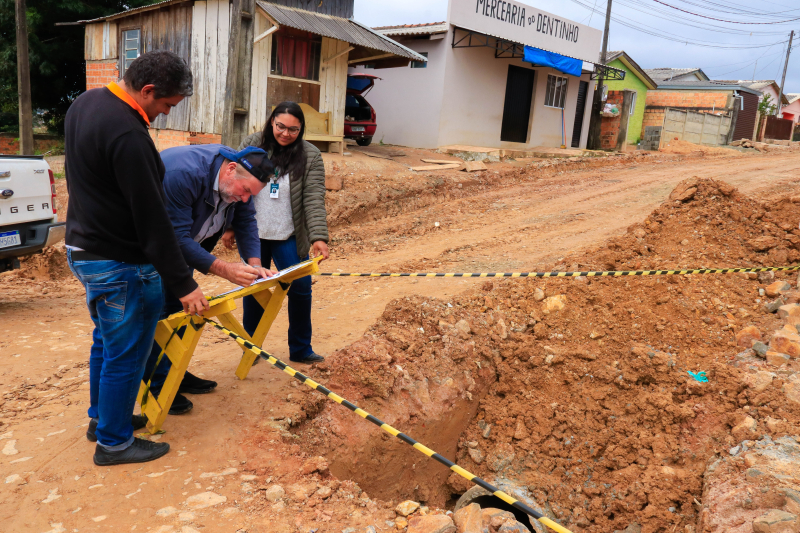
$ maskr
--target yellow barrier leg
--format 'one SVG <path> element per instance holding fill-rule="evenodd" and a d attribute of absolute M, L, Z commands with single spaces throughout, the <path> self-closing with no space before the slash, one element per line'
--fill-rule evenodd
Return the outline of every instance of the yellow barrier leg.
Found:
<path fill-rule="evenodd" d="M 164 354 L 169 356 L 172 364 L 163 386 L 156 400 L 161 409 L 154 421 L 148 416 L 149 422 L 148 427 L 153 433 L 160 430 L 167 417 L 170 408 L 177 393 L 192 356 L 201 336 L 203 327 L 201 323 L 196 331 L 192 325 L 187 325 L 186 330 L 181 338 L 184 348 L 181 352 L 171 355 L 169 350 Z"/>
<path fill-rule="evenodd" d="M 280 284 L 275 286 L 273 292 L 265 291 L 260 292 L 253 295 L 259 303 L 264 308 L 264 312 L 255 332 L 250 340 L 255 344 L 262 345 L 275 319 L 280 311 L 283 302 L 290 287 L 290 284 Z M 243 381 L 249 372 L 256 355 L 248 350 L 244 350 L 242 358 L 236 372 L 236 376 Z"/>
<path fill-rule="evenodd" d="M 218 316 L 218 318 L 220 323 L 230 330 L 235 332 L 243 338 L 251 340 L 249 335 L 235 317 L 230 313 Z M 244 349 L 242 357 L 238 366 L 234 374 L 241 379 L 245 379 L 257 356 L 256 354 L 251 351 Z"/>

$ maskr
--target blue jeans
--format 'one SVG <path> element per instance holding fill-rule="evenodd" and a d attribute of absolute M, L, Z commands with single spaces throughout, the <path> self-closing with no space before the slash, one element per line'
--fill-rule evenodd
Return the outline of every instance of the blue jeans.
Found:
<path fill-rule="evenodd" d="M 292 282 L 291 287 L 288 292 L 288 315 L 289 320 L 288 337 L 290 360 L 297 361 L 304 359 L 313 353 L 311 342 L 312 334 L 311 315 L 312 301 L 311 276 L 306 276 Z M 284 241 L 261 240 L 261 256 L 262 264 L 267 269 L 273 260 L 277 269 L 283 269 L 308 259 L 307 255 L 303 258 L 299 257 L 297 250 L 296 238 L 293 236 Z M 255 331 L 264 311 L 260 304 L 251 296 L 243 298 L 243 327 L 251 336 Z"/>
<path fill-rule="evenodd" d="M 154 334 L 163 300 L 161 278 L 153 266 L 148 264 L 131 264 L 108 260 L 100 261 L 72 261 L 72 250 L 67 250 L 69 267 L 85 288 L 87 305 L 95 327 L 90 357 L 90 401 L 89 416 L 99 420 L 96 432 L 98 443 L 110 451 L 124 450 L 133 442 L 133 427 L 131 421 L 134 405 L 144 370 L 144 366 L 153 344 Z"/>

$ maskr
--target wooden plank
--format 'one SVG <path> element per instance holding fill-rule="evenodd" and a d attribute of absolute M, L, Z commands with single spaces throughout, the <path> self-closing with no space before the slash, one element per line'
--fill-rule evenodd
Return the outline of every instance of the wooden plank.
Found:
<path fill-rule="evenodd" d="M 242 21 L 241 12 L 242 0 L 233 0 L 230 5 L 229 34 L 228 38 L 220 42 L 225 42 L 227 46 L 226 53 L 228 60 L 225 65 L 225 80 L 223 88 L 223 111 L 221 120 L 222 136 L 222 144 L 235 147 L 239 140 L 234 138 L 234 109 L 236 105 L 237 72 L 240 60 L 240 36 L 242 29 Z"/>
<path fill-rule="evenodd" d="M 206 59 L 204 65 L 205 72 L 204 83 L 204 96 L 200 106 L 202 113 L 201 126 L 198 131 L 209 133 L 217 133 L 214 122 L 216 101 L 216 82 L 218 42 L 218 15 L 220 4 L 220 0 L 208 0 L 206 14 Z"/>
<path fill-rule="evenodd" d="M 391 53 L 385 53 L 387 54 L 382 54 L 348 61 L 348 64 L 351 65 L 369 63 L 369 62 L 390 57 L 396 55 Z"/>
<path fill-rule="evenodd" d="M 113 59 L 118 57 L 118 27 L 116 21 L 107 22 L 109 26 L 108 37 L 108 59 Z"/>
<path fill-rule="evenodd" d="M 231 7 L 227 0 L 223 0 L 219 2 L 217 33 L 217 65 L 215 83 L 216 81 L 216 101 L 214 119 L 214 133 L 223 134 L 224 107 L 226 90 L 229 45 L 230 19 L 230 11 Z"/>
<path fill-rule="evenodd" d="M 259 98 L 265 97 L 262 91 L 261 71 L 263 59 L 263 53 L 268 42 L 261 42 L 253 45 L 253 55 L 251 69 L 251 82 L 249 87 L 250 91 L 248 110 L 248 122 L 246 134 L 250 134 L 257 130 L 257 121 L 263 120 L 260 110 Z M 255 13 L 253 24 L 253 33 L 261 33 L 266 26 L 266 19 L 258 12 Z"/>
<path fill-rule="evenodd" d="M 331 56 L 323 60 L 323 63 L 327 63 L 336 59 L 345 54 L 346 54 L 355 49 L 355 47 L 353 46 L 348 46 L 348 47 L 342 50 L 338 51 Z"/>
<path fill-rule="evenodd" d="M 421 159 L 422 162 L 436 164 L 454 164 L 456 163 L 461 164 L 461 162 L 459 161 L 447 160 L 425 159 Z"/>
<path fill-rule="evenodd" d="M 196 1 L 192 8 L 190 59 L 190 68 L 193 74 L 194 93 L 188 110 L 189 120 L 189 131 L 202 131 L 202 109 L 207 105 L 204 101 L 205 94 L 204 90 L 205 42 L 206 13 L 207 1 Z"/>
<path fill-rule="evenodd" d="M 411 170 L 419 172 L 424 171 L 433 171 L 442 170 L 455 169 L 461 167 L 461 164 L 455 163 L 456 164 L 440 165 L 431 165 L 416 167 L 411 167 Z"/>
<path fill-rule="evenodd" d="M 279 27 L 277 26 L 272 26 L 272 27 L 263 32 L 256 37 L 255 38 L 253 42 L 254 44 L 258 43 L 279 29 Z"/>
<path fill-rule="evenodd" d="M 172 29 L 168 31 L 170 35 L 170 44 L 171 50 L 184 59 L 191 65 L 189 54 L 189 46 L 191 27 L 191 8 L 187 6 L 172 6 L 169 23 Z M 184 98 L 176 107 L 174 107 L 171 111 L 167 119 L 165 128 L 173 130 L 184 131 L 189 130 L 189 109 L 191 101 L 193 97 Z"/>
<path fill-rule="evenodd" d="M 344 120 L 346 100 L 347 70 L 348 72 L 348 53 L 339 57 L 335 63 L 336 67 L 334 80 L 334 97 L 333 106 L 330 110 L 333 118 L 332 133 L 336 135 L 343 135 L 344 131 Z M 348 43 L 340 41 L 338 45 L 341 48 L 347 47 Z"/>

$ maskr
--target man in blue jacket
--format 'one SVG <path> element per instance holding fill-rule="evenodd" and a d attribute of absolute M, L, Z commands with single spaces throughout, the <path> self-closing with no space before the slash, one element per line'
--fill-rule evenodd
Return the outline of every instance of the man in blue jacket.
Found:
<path fill-rule="evenodd" d="M 260 244 L 252 197 L 261 191 L 274 173 L 274 168 L 264 150 L 252 146 L 238 152 L 222 145 L 212 144 L 176 147 L 164 150 L 161 155 L 166 170 L 163 185 L 166 196 L 166 207 L 185 261 L 192 268 L 204 274 L 214 274 L 242 286 L 248 286 L 257 279 L 272 276 L 275 272 L 262 267 L 260 256 Z M 192 409 L 193 403 L 180 393 L 200 394 L 211 392 L 218 383 L 197 377 L 187 371 L 170 409 L 169 414 L 182 414 Z M 214 256 L 211 252 L 228 226 L 234 230 L 241 257 L 247 262 L 226 262 Z M 163 357 L 154 375 L 153 369 L 162 350 L 155 342 L 145 372 L 145 381 L 152 373 L 151 390 L 156 397 L 161 389 L 171 366 L 168 357 Z M 183 309 L 179 300 L 165 289 L 162 319 Z"/>

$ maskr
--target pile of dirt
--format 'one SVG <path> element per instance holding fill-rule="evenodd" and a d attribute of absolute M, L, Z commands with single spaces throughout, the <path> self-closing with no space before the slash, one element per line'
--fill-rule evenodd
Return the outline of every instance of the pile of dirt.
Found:
<path fill-rule="evenodd" d="M 742 156 L 740 152 L 727 148 L 716 146 L 710 146 L 697 144 L 675 138 L 663 144 L 659 150 L 660 152 L 672 154 L 714 156 L 721 155 L 730 156 Z"/>
<path fill-rule="evenodd" d="M 800 407 L 783 393 L 784 378 L 798 366 L 793 359 L 767 390 L 753 388 L 738 363 L 735 333 L 748 325 L 765 332 L 780 327 L 779 318 L 766 311 L 758 291 L 775 279 L 794 279 L 794 273 L 760 276 L 744 274 L 614 278 L 492 280 L 450 302 L 422 297 L 400 299 L 388 305 L 382 317 L 360 340 L 336 353 L 319 369 L 330 388 L 476 474 L 491 480 L 510 480 L 529 491 L 535 501 L 553 517 L 577 531 L 608 532 L 636 523 L 647 533 L 696 525 L 707 461 L 737 443 L 730 429 L 750 417 L 759 423 L 768 418 L 784 421 L 767 430 L 773 439 L 800 432 Z M 798 260 L 800 205 L 786 199 L 766 205 L 742 195 L 727 183 L 695 178 L 684 181 L 661 207 L 605 247 L 563 260 L 570 269 L 653 268 L 747 266 Z M 294 429 L 304 450 L 328 457 L 333 474 L 357 480 L 362 488 L 381 498 L 412 498 L 440 507 L 450 495 L 462 494 L 471 484 L 315 393 L 307 393 Z M 705 371 L 709 382 L 699 382 L 688 373 Z"/>

